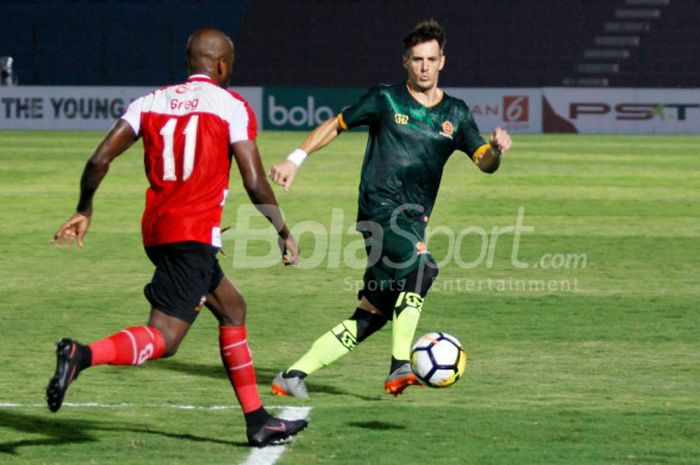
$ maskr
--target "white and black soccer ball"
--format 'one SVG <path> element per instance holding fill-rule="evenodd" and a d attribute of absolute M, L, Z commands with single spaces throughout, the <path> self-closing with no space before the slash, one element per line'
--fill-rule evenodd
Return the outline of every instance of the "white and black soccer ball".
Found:
<path fill-rule="evenodd" d="M 439 388 L 447 387 L 455 383 L 464 373 L 467 361 L 467 356 L 462 345 L 456 337 L 443 332 L 429 332 L 417 340 L 411 351 L 411 364 L 413 371 L 422 382 L 430 387 Z"/>

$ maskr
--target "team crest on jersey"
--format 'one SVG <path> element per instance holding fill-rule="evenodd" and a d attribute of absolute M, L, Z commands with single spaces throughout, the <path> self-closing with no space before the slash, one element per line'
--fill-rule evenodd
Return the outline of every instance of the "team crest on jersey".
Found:
<path fill-rule="evenodd" d="M 395 121 L 396 123 L 401 125 L 405 125 L 408 123 L 409 117 L 410 116 L 396 113 L 395 116 Z"/>
<path fill-rule="evenodd" d="M 442 129 L 440 133 L 439 134 L 448 138 L 451 139 L 453 138 L 454 128 L 453 124 L 448 120 L 445 120 L 442 124 Z"/>
<path fill-rule="evenodd" d="M 179 85 L 175 88 L 175 93 L 178 94 L 184 94 L 190 92 L 198 91 L 201 89 L 201 85 L 195 82 L 187 82 L 187 83 Z"/>

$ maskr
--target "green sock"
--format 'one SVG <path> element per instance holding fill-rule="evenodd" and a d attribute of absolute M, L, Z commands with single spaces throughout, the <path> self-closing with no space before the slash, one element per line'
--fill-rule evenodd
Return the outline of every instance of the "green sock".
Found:
<path fill-rule="evenodd" d="M 392 339 L 392 356 L 397 360 L 403 360 L 408 361 L 410 358 L 410 352 L 414 336 L 421 313 L 423 303 L 423 299 L 419 294 L 411 292 L 402 292 L 396 302 L 393 316 Z"/>
<path fill-rule="evenodd" d="M 316 340 L 308 351 L 286 371 L 296 370 L 309 374 L 332 363 L 339 358 L 353 350 L 357 343 L 357 320 L 345 320 Z"/>

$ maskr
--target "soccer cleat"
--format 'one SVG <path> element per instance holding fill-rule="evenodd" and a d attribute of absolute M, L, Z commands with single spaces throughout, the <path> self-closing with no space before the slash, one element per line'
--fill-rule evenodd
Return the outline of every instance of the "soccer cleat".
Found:
<path fill-rule="evenodd" d="M 417 377 L 413 372 L 411 368 L 410 363 L 406 362 L 394 371 L 386 378 L 385 385 L 385 391 L 390 394 L 394 395 L 395 397 L 399 395 L 410 385 L 421 385 L 421 384 Z"/>
<path fill-rule="evenodd" d="M 285 420 L 270 416 L 260 428 L 254 432 L 248 431 L 248 442 L 251 446 L 258 447 L 264 447 L 270 445 L 275 445 L 285 443 L 295 435 L 307 427 L 308 422 L 302 419 L 298 420 Z"/>
<path fill-rule="evenodd" d="M 56 413 L 61 407 L 68 387 L 72 381 L 76 379 L 80 371 L 77 358 L 77 352 L 79 349 L 78 343 L 69 338 L 64 338 L 58 343 L 56 348 L 57 362 L 55 372 L 46 389 L 46 398 L 49 410 Z"/>
<path fill-rule="evenodd" d="M 288 396 L 302 398 L 309 398 L 307 387 L 303 378 L 301 377 L 293 377 L 285 378 L 282 371 L 272 380 L 272 395 Z"/>

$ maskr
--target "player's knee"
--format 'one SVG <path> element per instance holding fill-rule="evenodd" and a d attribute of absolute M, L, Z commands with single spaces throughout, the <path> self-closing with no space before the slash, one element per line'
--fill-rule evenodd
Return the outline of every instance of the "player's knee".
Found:
<path fill-rule="evenodd" d="M 358 307 L 350 319 L 357 321 L 357 343 L 361 342 L 375 332 L 382 328 L 386 324 L 387 320 L 383 315 L 372 313 Z"/>
<path fill-rule="evenodd" d="M 163 340 L 164 348 L 161 358 L 166 358 L 175 355 L 181 342 L 186 335 L 191 325 L 191 320 L 190 322 L 174 317 L 167 315 L 160 311 L 154 309 L 149 319 L 148 326 L 154 328 L 159 333 Z"/>
<path fill-rule="evenodd" d="M 161 358 L 168 358 L 174 356 L 177 352 L 179 348 L 181 342 L 183 338 L 178 335 L 169 332 L 165 332 L 161 331 L 164 341 L 164 350 L 163 354 Z"/>
<path fill-rule="evenodd" d="M 437 264 L 432 257 L 428 257 L 420 269 L 420 271 L 422 274 L 421 278 L 422 282 L 421 288 L 425 289 L 426 294 L 429 288 L 437 277 L 439 272 L 439 268 Z"/>
<path fill-rule="evenodd" d="M 422 304 L 422 300 L 427 294 L 432 285 L 436 279 L 439 271 L 437 263 L 429 255 L 426 258 L 417 269 L 407 276 L 404 286 L 402 290 L 407 294 L 414 294 Z M 401 300 L 397 301 L 397 306 Z"/>
<path fill-rule="evenodd" d="M 165 350 L 161 358 L 168 358 L 173 356 L 177 353 L 179 346 L 179 344 L 171 345 L 166 343 L 165 348 Z"/>

